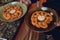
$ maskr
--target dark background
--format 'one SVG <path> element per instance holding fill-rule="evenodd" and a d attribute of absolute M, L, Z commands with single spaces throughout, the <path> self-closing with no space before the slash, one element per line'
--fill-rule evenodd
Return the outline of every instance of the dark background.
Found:
<path fill-rule="evenodd" d="M 59 18 L 60 16 L 60 0 L 47 0 L 47 1 L 44 5 L 43 3 L 44 6 L 51 7 L 51 8 L 55 9 L 58 14 Z M 56 27 L 56 28 L 49 32 L 48 33 L 48 34 L 52 34 L 55 40 L 60 40 L 60 27 Z"/>
<path fill-rule="evenodd" d="M 47 2 L 42 5 L 48 7 L 55 9 L 57 12 L 59 16 L 60 12 L 60 0 L 47 0 Z M 38 0 L 31 0 L 32 2 L 33 3 L 37 1 Z"/>
<path fill-rule="evenodd" d="M 47 0 L 47 2 L 43 4 L 43 6 L 48 7 L 55 9 L 58 14 L 59 17 L 60 15 L 60 0 Z M 52 34 L 55 40 L 60 40 L 60 27 L 56 27 L 56 28 L 46 34 L 50 34 L 48 35 Z M 37 1 L 38 0 L 31 0 L 32 2 L 33 3 Z"/>

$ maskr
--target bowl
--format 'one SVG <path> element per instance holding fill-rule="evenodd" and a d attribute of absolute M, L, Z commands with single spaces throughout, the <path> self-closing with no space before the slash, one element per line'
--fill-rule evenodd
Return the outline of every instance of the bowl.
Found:
<path fill-rule="evenodd" d="M 37 7 L 29 10 L 27 15 L 25 16 L 25 20 L 24 20 L 26 24 L 31 30 L 42 33 L 45 32 L 47 32 L 55 28 L 57 26 L 53 23 L 58 21 L 58 17 L 57 13 L 54 9 L 47 7 Z M 31 16 L 33 12 L 35 12 L 36 11 L 42 11 L 47 12 L 52 14 L 53 20 L 48 26 L 48 28 L 43 29 L 45 28 L 38 28 L 32 25 L 31 22 Z"/>
<path fill-rule="evenodd" d="M 23 17 L 27 11 L 27 6 L 25 4 L 18 2 L 14 1 L 16 2 L 12 2 L 5 5 L 0 8 L 0 20 L 3 21 L 8 22 L 12 22 L 17 20 Z M 8 7 L 6 6 L 15 6 L 13 5 L 20 6 L 22 9 L 22 16 L 14 19 L 12 20 L 13 19 L 9 20 L 4 19 L 3 14 L 4 10 Z"/>

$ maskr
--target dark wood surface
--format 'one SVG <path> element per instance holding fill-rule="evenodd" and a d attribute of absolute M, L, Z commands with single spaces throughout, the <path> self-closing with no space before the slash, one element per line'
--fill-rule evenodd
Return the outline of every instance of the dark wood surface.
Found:
<path fill-rule="evenodd" d="M 19 30 L 15 38 L 15 40 L 20 40 L 21 37 L 23 37 L 21 36 L 21 33 L 24 33 L 24 31 L 23 31 L 25 28 L 24 27 L 26 26 L 24 22 L 22 23 L 21 28 Z M 51 36 L 47 39 L 47 36 L 46 39 L 43 40 L 54 40 L 53 36 Z M 25 39 L 24 40 L 27 40 L 29 36 L 25 36 Z M 27 35 L 30 33 L 27 33 Z M 38 38 L 40 40 L 40 38 Z M 24 36 L 24 34 L 23 35 Z M 33 35 L 32 35 L 33 36 Z M 21 36 L 21 37 L 20 37 Z"/>

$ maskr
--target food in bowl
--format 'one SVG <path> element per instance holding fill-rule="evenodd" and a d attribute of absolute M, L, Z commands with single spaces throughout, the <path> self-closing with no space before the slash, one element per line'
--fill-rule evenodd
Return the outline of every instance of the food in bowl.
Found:
<path fill-rule="evenodd" d="M 52 15 L 50 13 L 42 11 L 36 11 L 32 13 L 31 18 L 31 24 L 36 27 L 39 28 L 48 28 L 48 24 L 50 24 L 53 20 Z"/>
<path fill-rule="evenodd" d="M 19 6 L 14 6 L 16 5 L 12 6 L 9 6 L 4 10 L 3 15 L 4 19 L 9 20 L 15 19 L 16 18 L 20 18 L 22 15 L 22 8 Z"/>

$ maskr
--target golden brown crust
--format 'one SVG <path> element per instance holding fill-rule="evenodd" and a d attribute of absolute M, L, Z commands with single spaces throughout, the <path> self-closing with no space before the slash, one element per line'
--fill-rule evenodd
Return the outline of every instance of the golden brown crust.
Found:
<path fill-rule="evenodd" d="M 44 22 L 41 23 L 42 26 L 39 27 L 43 28 L 47 28 L 48 26 L 48 24 Z"/>
<path fill-rule="evenodd" d="M 52 15 L 49 14 L 49 13 L 41 11 L 37 11 L 33 13 L 31 17 L 31 21 L 32 25 L 38 28 L 47 28 L 48 27 L 48 23 L 49 25 L 52 20 Z M 42 16 L 41 15 L 46 17 L 44 21 L 38 21 L 38 16 Z"/>
<path fill-rule="evenodd" d="M 22 16 L 22 10 L 20 6 L 8 6 L 5 10 L 3 14 L 3 17 L 7 20 L 14 19 Z M 12 15 L 10 12 L 11 10 L 15 10 L 15 11 Z"/>

